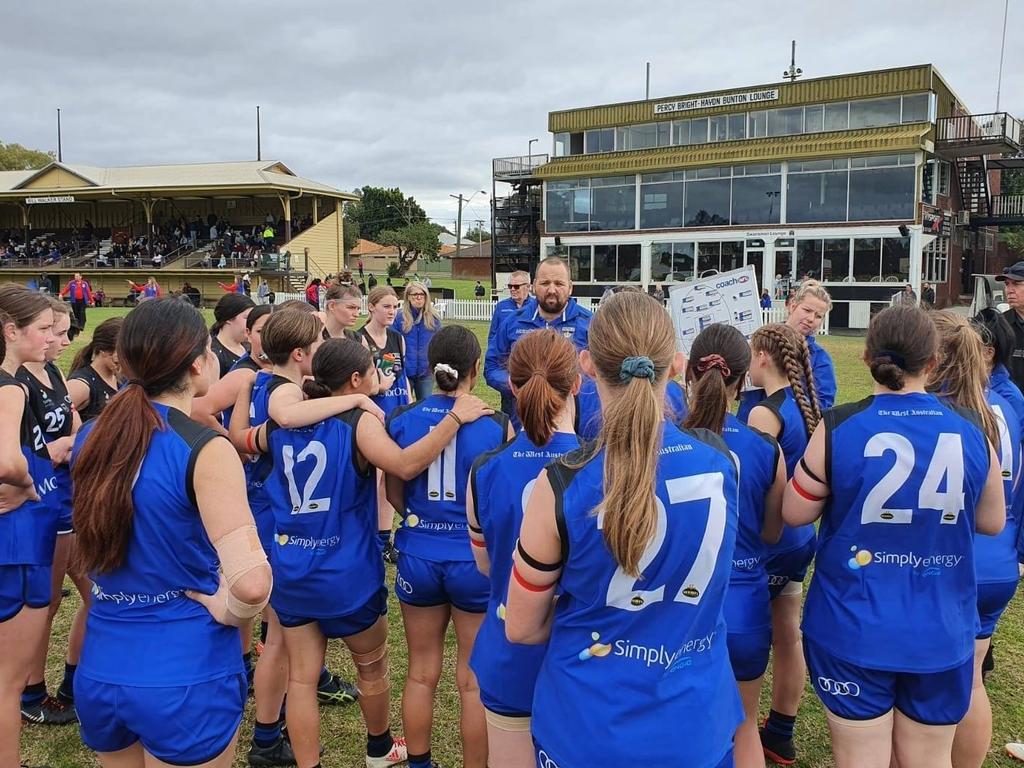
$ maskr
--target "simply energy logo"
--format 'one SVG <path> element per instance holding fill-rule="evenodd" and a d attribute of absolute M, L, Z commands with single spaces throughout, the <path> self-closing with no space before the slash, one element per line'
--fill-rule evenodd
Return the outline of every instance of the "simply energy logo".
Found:
<path fill-rule="evenodd" d="M 602 643 L 599 633 L 595 632 L 590 635 L 593 643 L 578 654 L 578 658 L 582 661 L 593 658 L 612 656 L 642 663 L 647 668 L 659 666 L 667 670 L 689 666 L 692 662 L 692 655 L 703 653 L 711 648 L 715 637 L 715 631 L 704 637 L 690 639 L 675 651 L 669 651 L 663 644 L 657 647 L 634 643 L 628 640 L 617 640 L 610 643 Z"/>
<path fill-rule="evenodd" d="M 110 602 L 120 606 L 137 606 L 160 605 L 184 596 L 184 590 L 174 589 L 157 594 L 143 593 L 127 593 L 122 591 L 109 593 L 104 591 L 98 584 L 94 583 L 91 589 L 93 599 L 98 602 Z"/>
<path fill-rule="evenodd" d="M 458 522 L 448 521 L 441 521 L 424 519 L 413 513 L 409 513 L 404 520 L 404 527 L 430 531 L 447 532 L 463 531 L 467 530 L 467 524 Z"/>
<path fill-rule="evenodd" d="M 855 544 L 851 549 L 852 555 L 847 562 L 847 566 L 850 570 L 855 571 L 871 566 L 880 565 L 901 568 L 908 568 L 921 571 L 923 576 L 940 576 L 944 570 L 958 567 L 964 561 L 964 556 L 956 554 L 935 554 L 923 556 L 913 552 L 874 552 L 864 549 L 858 549 Z"/>
<path fill-rule="evenodd" d="M 336 548 L 340 543 L 340 536 L 336 535 L 323 538 L 315 538 L 307 536 L 299 536 L 284 534 L 275 534 L 275 540 L 278 545 L 283 547 L 286 546 L 297 547 L 305 549 L 315 549 Z"/>

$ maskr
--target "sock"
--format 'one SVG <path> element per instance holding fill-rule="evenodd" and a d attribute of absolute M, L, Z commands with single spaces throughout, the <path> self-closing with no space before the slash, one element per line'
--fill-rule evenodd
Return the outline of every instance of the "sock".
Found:
<path fill-rule="evenodd" d="M 63 680 L 57 692 L 66 699 L 73 701 L 74 695 L 74 687 L 73 683 L 75 673 L 77 669 L 77 665 L 70 664 L 65 661 Z"/>
<path fill-rule="evenodd" d="M 378 531 L 378 536 L 382 549 L 386 549 L 391 542 L 391 529 L 382 529 Z"/>
<path fill-rule="evenodd" d="M 366 753 L 368 757 L 382 757 L 387 755 L 395 744 L 389 729 L 379 735 L 374 735 L 367 732 L 367 748 Z"/>
<path fill-rule="evenodd" d="M 317 687 L 322 688 L 327 685 L 331 682 L 333 676 L 325 666 L 322 670 L 319 678 Z"/>
<path fill-rule="evenodd" d="M 431 753 L 429 749 L 425 753 L 416 755 L 410 754 L 408 757 L 408 768 L 430 768 L 431 762 Z"/>
<path fill-rule="evenodd" d="M 796 717 L 782 714 L 772 709 L 767 719 L 764 727 L 766 732 L 784 740 L 792 739 L 794 734 Z"/>
<path fill-rule="evenodd" d="M 262 620 L 260 628 L 260 642 L 266 643 L 268 628 L 268 623 Z"/>
<path fill-rule="evenodd" d="M 46 683 L 45 681 L 25 686 L 21 698 L 22 706 L 32 706 L 41 704 L 47 695 Z"/>
<path fill-rule="evenodd" d="M 280 739 L 282 730 L 280 721 L 272 723 L 264 723 L 256 720 L 254 727 L 253 736 L 253 742 L 260 747 L 268 747 L 272 746 Z"/>

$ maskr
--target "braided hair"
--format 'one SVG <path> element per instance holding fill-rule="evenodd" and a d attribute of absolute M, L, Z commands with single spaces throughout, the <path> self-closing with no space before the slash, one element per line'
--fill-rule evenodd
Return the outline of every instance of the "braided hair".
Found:
<path fill-rule="evenodd" d="M 811 435 L 821 417 L 821 412 L 815 385 L 806 339 L 793 329 L 784 324 L 775 323 L 763 326 L 753 334 L 750 341 L 751 349 L 755 352 L 763 352 L 767 354 L 778 371 L 786 376 L 793 391 L 794 397 L 802 415 L 807 435 Z"/>

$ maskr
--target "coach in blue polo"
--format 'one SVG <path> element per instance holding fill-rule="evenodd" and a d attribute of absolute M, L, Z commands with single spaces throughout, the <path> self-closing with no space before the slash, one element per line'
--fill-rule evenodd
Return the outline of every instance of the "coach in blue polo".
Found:
<path fill-rule="evenodd" d="M 496 332 L 486 354 L 484 372 L 486 382 L 501 393 L 501 410 L 510 417 L 517 429 L 519 425 L 515 410 L 515 402 L 509 387 L 507 363 L 511 349 L 518 338 L 536 329 L 553 328 L 574 343 L 578 351 L 587 348 L 591 312 L 581 306 L 571 297 L 572 285 L 568 264 L 560 258 L 552 256 L 541 261 L 537 268 L 533 286 L 535 301 L 529 301 L 503 321 Z"/>

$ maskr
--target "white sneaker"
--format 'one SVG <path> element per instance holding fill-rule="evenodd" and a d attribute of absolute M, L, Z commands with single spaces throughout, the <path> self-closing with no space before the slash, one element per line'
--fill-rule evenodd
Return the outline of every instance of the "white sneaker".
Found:
<path fill-rule="evenodd" d="M 1024 761 L 1024 744 L 1020 743 L 1009 743 L 1005 745 L 1005 750 L 1008 755 L 1020 761 Z"/>
<path fill-rule="evenodd" d="M 387 755 L 377 757 L 365 756 L 366 764 L 367 768 L 384 768 L 406 762 L 408 758 L 408 753 L 406 745 L 406 741 L 404 737 L 396 737 L 394 741 L 392 749 Z"/>

